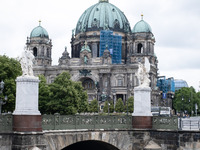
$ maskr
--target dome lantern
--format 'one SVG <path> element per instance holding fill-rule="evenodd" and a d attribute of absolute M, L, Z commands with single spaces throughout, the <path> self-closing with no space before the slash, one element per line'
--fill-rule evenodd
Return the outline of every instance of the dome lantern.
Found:
<path fill-rule="evenodd" d="M 140 33 L 144 32 L 145 33 L 150 33 L 148 32 L 152 33 L 152 30 L 149 24 L 143 20 L 143 14 L 141 14 L 141 20 L 135 24 L 135 25 L 132 31 L 134 33 Z"/>
<path fill-rule="evenodd" d="M 101 2 L 108 2 L 109 4 L 109 0 L 99 0 L 99 4 Z"/>

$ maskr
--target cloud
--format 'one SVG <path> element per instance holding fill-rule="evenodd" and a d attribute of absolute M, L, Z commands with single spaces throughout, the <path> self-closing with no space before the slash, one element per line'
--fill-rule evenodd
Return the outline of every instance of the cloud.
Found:
<path fill-rule="evenodd" d="M 160 72 L 170 76 L 174 75 L 177 78 L 182 78 L 184 73 L 189 75 L 184 76 L 185 80 L 192 80 L 191 84 L 198 81 L 200 60 L 199 57 L 200 46 L 199 42 L 200 38 L 200 8 L 199 10 L 200 0 L 142 0 L 138 1 L 128 0 L 109 0 L 109 2 L 115 5 L 123 11 L 130 23 L 132 29 L 137 22 L 141 19 L 141 13 L 144 13 L 144 20 L 149 23 L 156 38 L 155 49 L 158 59 Z M 27 36 L 30 36 L 32 29 L 38 26 L 38 21 L 42 19 L 42 25 L 48 32 L 53 44 L 52 54 L 53 64 L 57 64 L 59 58 L 64 50 L 66 45 L 71 53 L 71 47 L 70 43 L 71 37 L 71 30 L 74 29 L 79 18 L 84 11 L 92 5 L 97 3 L 99 0 L 87 0 L 87 2 L 83 0 L 75 0 L 71 1 L 61 0 L 17 0 L 7 0 L 5 1 L 1 1 L 0 10 L 0 54 L 6 54 L 11 57 L 16 57 L 20 55 L 24 48 Z M 190 79 L 189 73 L 191 73 L 191 77 Z"/>

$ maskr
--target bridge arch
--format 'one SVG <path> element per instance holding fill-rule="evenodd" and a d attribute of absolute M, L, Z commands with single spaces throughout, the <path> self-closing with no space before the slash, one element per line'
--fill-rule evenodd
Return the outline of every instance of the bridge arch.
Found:
<path fill-rule="evenodd" d="M 63 150 L 77 150 L 81 149 L 86 150 L 120 150 L 114 146 L 110 144 L 105 142 L 92 140 L 87 140 L 89 141 L 83 141 L 72 144 L 62 149 Z"/>
<path fill-rule="evenodd" d="M 108 149 L 102 149 L 105 150 L 132 150 L 132 140 L 130 135 L 134 134 L 133 133 L 129 131 L 109 130 L 101 131 L 103 130 L 94 130 L 96 131 L 88 130 L 72 130 L 74 131 L 70 131 L 63 133 L 63 131 L 59 131 L 51 133 L 51 132 L 44 133 L 48 144 L 47 147 L 48 150 L 73 150 L 74 148 L 74 146 L 78 146 L 86 144 L 88 142 L 92 143 L 90 144 L 95 144 L 101 146 L 103 146 Z M 97 150 L 97 146 L 93 149 L 96 150 Z M 70 148 L 72 147 L 73 149 Z"/>

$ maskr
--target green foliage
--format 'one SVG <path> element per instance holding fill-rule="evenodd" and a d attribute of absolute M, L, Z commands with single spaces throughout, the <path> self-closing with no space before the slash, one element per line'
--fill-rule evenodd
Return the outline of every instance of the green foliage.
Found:
<path fill-rule="evenodd" d="M 175 96 L 173 102 L 173 106 L 176 110 L 177 112 L 181 112 L 185 111 L 185 110 L 191 114 L 191 111 L 195 111 L 195 104 L 197 103 L 199 107 L 200 101 L 200 94 L 196 93 L 195 89 L 192 87 L 189 88 L 185 87 L 183 88 L 182 88 L 175 92 Z"/>
<path fill-rule="evenodd" d="M 93 112 L 97 113 L 98 111 L 98 102 L 95 98 L 94 100 L 92 100 L 89 106 L 89 112 Z"/>
<path fill-rule="evenodd" d="M 54 83 L 49 84 L 49 89 L 47 89 L 46 92 L 43 93 L 44 95 L 43 99 L 41 94 L 42 101 L 40 104 L 42 103 L 42 105 L 40 105 L 40 108 L 44 108 L 43 114 L 44 113 L 51 114 L 58 113 L 62 115 L 72 115 L 77 113 L 86 112 L 88 111 L 88 98 L 87 94 L 83 89 L 81 82 L 75 82 L 71 80 L 70 79 L 70 74 L 67 72 L 63 72 L 63 73 L 56 77 Z M 44 87 L 44 85 L 42 86 L 40 86 L 40 88 Z M 48 95 L 48 90 L 49 90 L 49 94 Z"/>
<path fill-rule="evenodd" d="M 124 104 L 121 98 L 119 98 L 116 103 L 115 107 L 115 111 L 118 113 L 125 111 L 124 110 Z"/>
<path fill-rule="evenodd" d="M 21 65 L 20 65 L 19 61 L 13 58 L 10 58 L 4 55 L 2 56 L 0 56 L 0 81 L 4 80 L 5 85 L 3 93 L 4 96 L 7 95 L 8 99 L 6 104 L 4 105 L 3 106 L 2 112 L 9 112 L 7 111 L 13 112 L 15 108 L 15 104 L 16 90 L 16 84 L 15 80 L 17 77 L 22 75 Z"/>
<path fill-rule="evenodd" d="M 39 75 L 39 81 L 40 79 L 39 88 L 39 109 L 42 114 L 46 113 L 47 111 L 47 103 L 48 103 L 50 99 L 49 95 L 50 91 L 48 84 L 46 82 L 46 77 L 45 79 L 44 75 Z"/>
<path fill-rule="evenodd" d="M 109 109 L 110 113 L 113 113 L 114 111 L 114 105 L 113 100 L 109 101 L 110 104 Z"/>
<path fill-rule="evenodd" d="M 129 97 L 126 103 L 126 108 L 127 106 L 127 102 L 128 104 L 128 111 L 129 113 L 133 113 L 134 102 L 134 98 L 133 97 Z"/>
<path fill-rule="evenodd" d="M 109 110 L 109 113 L 113 113 L 114 111 L 114 106 L 112 101 L 106 101 L 104 106 L 103 111 L 104 113 L 108 113 Z"/>

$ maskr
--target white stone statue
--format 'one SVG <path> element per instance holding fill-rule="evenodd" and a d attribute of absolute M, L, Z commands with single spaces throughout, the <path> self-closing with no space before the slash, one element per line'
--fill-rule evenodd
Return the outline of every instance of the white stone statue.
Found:
<path fill-rule="evenodd" d="M 139 86 L 140 87 L 149 87 L 150 81 L 149 77 L 150 65 L 148 58 L 145 57 L 145 64 L 143 64 L 139 62 L 139 65 L 138 70 L 136 74 L 137 78 L 138 78 Z"/>
<path fill-rule="evenodd" d="M 33 73 L 33 62 L 35 57 L 34 56 L 31 51 L 26 48 L 25 49 L 23 53 L 22 54 L 22 58 L 21 56 L 20 62 L 23 74 L 23 76 L 34 76 Z"/>

